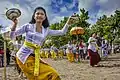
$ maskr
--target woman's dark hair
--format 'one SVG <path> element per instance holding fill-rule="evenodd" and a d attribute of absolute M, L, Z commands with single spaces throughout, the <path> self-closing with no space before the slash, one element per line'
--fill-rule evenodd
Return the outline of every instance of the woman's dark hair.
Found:
<path fill-rule="evenodd" d="M 42 7 L 37 7 L 34 11 L 34 13 L 33 13 L 31 21 L 28 23 L 33 24 L 37 23 L 36 22 L 34 18 L 35 14 L 37 10 L 43 10 L 45 14 L 46 18 L 43 22 L 42 24 L 44 28 L 45 28 L 49 27 L 49 23 L 48 20 L 45 9 Z"/>

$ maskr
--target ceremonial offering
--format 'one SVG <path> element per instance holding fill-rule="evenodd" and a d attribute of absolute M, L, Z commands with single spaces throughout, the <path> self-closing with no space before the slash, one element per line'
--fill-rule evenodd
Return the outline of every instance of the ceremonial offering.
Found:
<path fill-rule="evenodd" d="M 13 20 L 19 17 L 20 17 L 21 13 L 22 12 L 18 9 L 16 8 L 12 8 L 8 10 L 7 9 L 6 15 L 8 19 Z"/>
<path fill-rule="evenodd" d="M 75 21 L 78 21 L 78 18 L 75 12 L 71 17 L 70 20 L 69 24 L 73 24 L 77 22 Z"/>

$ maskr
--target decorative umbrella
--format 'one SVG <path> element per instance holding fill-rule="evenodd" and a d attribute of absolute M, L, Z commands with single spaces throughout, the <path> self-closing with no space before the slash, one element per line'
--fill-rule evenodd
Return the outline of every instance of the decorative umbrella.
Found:
<path fill-rule="evenodd" d="M 70 30 L 70 34 L 73 35 L 84 34 L 85 31 L 84 30 L 82 27 L 74 27 Z"/>
<path fill-rule="evenodd" d="M 81 34 L 81 35 L 84 34 L 85 31 L 84 30 L 82 27 L 74 27 L 70 30 L 70 34 L 73 35 L 77 35 L 77 42 L 78 40 L 78 35 Z M 78 56 L 78 62 L 80 62 L 80 58 Z"/>

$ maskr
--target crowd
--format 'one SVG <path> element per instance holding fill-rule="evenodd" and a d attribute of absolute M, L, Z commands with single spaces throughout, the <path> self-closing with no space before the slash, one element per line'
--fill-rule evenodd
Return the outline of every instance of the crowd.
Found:
<path fill-rule="evenodd" d="M 90 62 L 90 65 L 93 66 L 97 64 L 101 59 L 100 58 L 102 57 L 107 58 L 108 54 L 110 54 L 111 50 L 111 48 L 107 41 L 108 40 L 102 40 L 98 45 L 97 41 L 98 41 L 96 37 L 95 38 L 96 34 L 94 32 L 91 37 L 89 39 L 87 43 L 85 43 L 82 39 L 78 41 L 74 40 L 69 41 L 68 44 L 65 45 L 60 47 L 61 48 L 58 48 L 54 45 L 53 45 L 49 48 L 44 48 L 40 49 L 40 57 L 43 58 L 50 58 L 54 60 L 65 59 L 67 58 L 69 62 L 80 62 L 84 60 L 88 60 L 89 58 Z M 7 48 L 6 51 L 7 57 L 6 55 L 7 61 L 7 66 L 8 64 L 9 66 L 11 58 L 13 61 L 14 59 L 15 65 L 16 63 L 15 70 L 16 68 L 19 74 L 21 78 L 22 75 L 23 77 L 23 75 L 20 68 L 19 67 L 16 62 L 15 56 L 16 58 L 16 53 L 20 48 L 22 45 L 23 44 L 15 43 L 17 44 L 13 43 L 11 44 L 10 42 L 10 48 Z M 4 51 L 2 47 L 0 49 L 0 66 L 3 67 L 4 65 L 4 61 L 3 59 L 4 55 Z M 94 50 L 95 48 L 95 52 Z"/>
<path fill-rule="evenodd" d="M 88 49 L 90 44 L 89 40 L 86 44 L 82 39 L 78 41 L 74 40 L 67 42 L 69 43 L 65 45 L 60 47 L 60 48 L 55 47 L 55 45 L 53 45 L 49 48 L 44 48 L 40 49 L 40 57 L 43 58 L 51 58 L 55 60 L 57 60 L 57 58 L 59 58 L 63 59 L 65 55 L 67 57 L 68 61 L 73 62 L 80 62 L 81 60 L 90 59 L 90 55 Z M 96 40 L 96 45 L 99 45 L 95 47 L 100 49 L 98 49 L 98 53 L 101 57 L 105 57 L 105 59 L 108 55 L 109 54 L 111 53 L 111 48 L 107 41 L 108 40 L 103 40 L 97 44 L 97 37 Z M 13 48 L 11 49 L 7 48 L 6 50 L 7 58 L 7 65 L 11 64 L 10 63 L 10 59 L 11 61 L 10 56 L 13 60 L 16 55 L 16 53 L 18 50 L 22 45 L 17 43 L 18 44 L 10 44 L 13 45 L 12 48 L 14 45 L 14 50 Z M 0 66 L 3 67 L 4 65 L 4 61 L 3 59 L 4 55 L 4 51 L 2 47 L 0 49 Z"/>
<path fill-rule="evenodd" d="M 67 56 L 68 61 L 73 62 L 79 62 L 83 60 L 88 59 L 90 60 L 90 66 L 94 67 L 95 66 L 97 65 L 98 67 L 98 64 L 101 59 L 99 54 L 99 50 L 104 50 L 102 51 L 104 55 L 103 56 L 107 57 L 108 53 L 107 48 L 108 48 L 106 44 L 101 42 L 97 36 L 96 32 L 92 34 L 87 43 L 84 42 L 84 40 L 80 39 L 80 41 L 69 41 L 68 44 L 64 45 L 63 47 L 57 48 L 54 45 L 47 49 L 43 49 L 42 47 L 45 40 L 47 36 L 51 35 L 52 36 L 64 35 L 67 31 L 70 25 L 70 23 L 71 15 L 68 19 L 64 26 L 61 30 L 51 30 L 49 27 L 49 23 L 45 9 L 42 7 L 37 7 L 34 11 L 32 18 L 30 22 L 23 25 L 17 30 L 16 29 L 18 23 L 18 19 L 12 19 L 13 24 L 11 29 L 10 36 L 11 40 L 14 40 L 16 37 L 25 33 L 25 40 L 23 44 L 22 45 L 18 44 L 16 45 L 12 44 L 10 44 L 15 46 L 11 51 L 7 48 L 6 52 L 7 56 L 7 65 L 9 65 L 10 61 L 10 52 L 16 64 L 17 69 L 20 75 L 22 74 L 20 73 L 24 73 L 28 80 L 61 80 L 60 77 L 60 76 L 56 70 L 51 66 L 42 60 L 41 58 L 51 58 L 55 60 L 56 60 L 59 58 L 64 59 L 64 56 Z M 3 55 L 4 53 L 3 48 L 0 52 L 0 53 L 2 56 L 0 62 L 1 60 L 2 65 L 2 67 L 4 62 L 3 59 Z M 16 48 L 17 46 L 17 50 Z M 100 45 L 101 44 L 103 45 Z"/>

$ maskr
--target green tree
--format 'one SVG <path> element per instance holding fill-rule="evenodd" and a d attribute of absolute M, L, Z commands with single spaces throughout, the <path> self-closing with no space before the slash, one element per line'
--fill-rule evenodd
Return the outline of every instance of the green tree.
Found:
<path fill-rule="evenodd" d="M 3 44 L 4 39 L 1 33 L 1 29 L 4 27 L 1 25 L 0 26 L 0 47 L 3 47 L 4 43 Z"/>
<path fill-rule="evenodd" d="M 75 35 L 70 35 L 70 31 L 72 27 L 78 26 L 79 27 L 83 27 L 85 30 L 85 34 L 81 36 L 80 34 L 79 36 L 79 40 L 81 38 L 85 40 L 85 42 L 88 40 L 89 36 L 89 28 L 90 24 L 86 21 L 89 19 L 88 12 L 89 11 L 85 11 L 84 7 L 83 9 L 80 9 L 80 13 L 79 14 L 75 14 L 76 18 L 77 17 L 79 18 L 74 21 L 74 22 L 69 28 L 66 34 L 61 36 L 51 36 L 47 37 L 48 40 L 52 40 L 50 45 L 54 44 L 56 47 L 59 47 L 64 45 L 68 43 L 68 41 L 76 39 L 78 37 Z M 51 23 L 50 29 L 56 30 L 60 29 L 58 30 L 62 29 L 68 19 L 68 17 L 63 17 L 65 18 L 58 23 L 52 24 Z M 47 47 L 47 46 L 45 43 L 46 47 Z"/>
<path fill-rule="evenodd" d="M 87 22 L 88 18 L 89 20 L 88 11 L 85 11 L 84 7 L 83 9 L 80 9 L 80 13 L 76 15 L 78 18 L 78 23 L 77 21 L 76 26 L 84 27 L 85 28 L 90 26 L 91 25 Z"/>
<path fill-rule="evenodd" d="M 96 24 L 92 26 L 91 30 L 96 31 L 94 32 L 99 32 L 100 34 L 100 36 L 104 37 L 106 39 L 112 44 L 112 42 L 116 39 L 114 38 L 119 38 L 120 36 L 119 37 L 120 33 L 120 11 L 116 10 L 114 15 L 112 15 L 109 17 L 108 17 L 105 15 L 104 15 L 97 20 Z"/>

